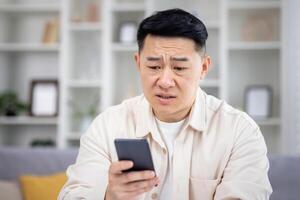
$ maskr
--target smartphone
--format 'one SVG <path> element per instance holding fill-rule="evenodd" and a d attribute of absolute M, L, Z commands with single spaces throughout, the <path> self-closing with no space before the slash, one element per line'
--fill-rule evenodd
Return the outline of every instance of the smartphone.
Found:
<path fill-rule="evenodd" d="M 137 171 L 150 170 L 155 171 L 151 154 L 150 149 L 148 143 L 146 139 L 115 139 L 114 141 L 119 161 L 124 160 L 128 160 L 133 161 L 134 164 L 132 168 L 128 169 L 123 172 Z"/>

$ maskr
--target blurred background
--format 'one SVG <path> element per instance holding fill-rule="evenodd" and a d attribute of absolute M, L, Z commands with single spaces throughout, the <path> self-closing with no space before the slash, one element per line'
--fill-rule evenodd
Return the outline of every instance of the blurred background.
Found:
<path fill-rule="evenodd" d="M 48 147 L 63 148 L 78 147 L 80 136 L 84 133 L 94 117 L 108 107 L 119 103 L 123 100 L 141 93 L 140 81 L 134 65 L 133 54 L 137 49 L 135 36 L 138 24 L 143 18 L 158 10 L 176 7 L 186 9 L 200 18 L 208 28 L 207 52 L 212 58 L 212 69 L 206 79 L 199 86 L 208 93 L 225 100 L 230 104 L 252 116 L 261 128 L 270 154 L 296 154 L 300 152 L 300 54 L 299 47 L 300 43 L 299 8 L 299 1 L 293 0 L 113 0 L 0 0 L 0 145 L 12 147 Z"/>
<path fill-rule="evenodd" d="M 132 53 L 137 52 L 136 33 L 139 22 L 157 10 L 177 7 L 187 10 L 201 19 L 208 29 L 207 53 L 212 57 L 212 68 L 207 78 L 198 85 L 208 93 L 226 101 L 231 105 L 249 114 L 260 127 L 267 145 L 270 163 L 269 177 L 273 188 L 272 200 L 299 199 L 300 175 L 299 171 L 300 161 L 300 25 L 300 0 L 0 0 L 0 199 L 12 200 L 31 199 L 55 199 L 66 180 L 65 171 L 70 164 L 74 163 L 77 155 L 80 138 L 97 115 L 110 106 L 118 104 L 127 98 L 138 95 L 142 92 Z"/>

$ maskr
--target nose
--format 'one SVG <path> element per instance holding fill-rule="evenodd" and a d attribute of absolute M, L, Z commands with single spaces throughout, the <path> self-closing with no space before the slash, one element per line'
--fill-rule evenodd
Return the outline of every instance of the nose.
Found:
<path fill-rule="evenodd" d="M 171 87 L 174 87 L 175 85 L 175 83 L 173 77 L 172 71 L 167 67 L 163 69 L 159 78 L 158 83 L 157 81 L 158 86 L 162 88 L 163 89 L 167 89 Z"/>

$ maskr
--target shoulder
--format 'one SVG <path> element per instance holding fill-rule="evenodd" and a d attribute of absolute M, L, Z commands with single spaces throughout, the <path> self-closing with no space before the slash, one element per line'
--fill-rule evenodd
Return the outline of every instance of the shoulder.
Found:
<path fill-rule="evenodd" d="M 119 126 L 131 120 L 131 121 L 135 119 L 139 109 L 143 106 L 145 99 L 144 95 L 141 95 L 125 100 L 123 102 L 117 105 L 112 106 L 106 109 L 94 119 L 94 124 L 101 125 L 105 127 Z"/>
<path fill-rule="evenodd" d="M 221 100 L 213 96 L 209 95 L 206 94 L 206 102 L 207 114 L 212 118 L 217 116 L 219 119 L 225 122 L 230 125 L 232 130 L 241 131 L 245 129 L 252 131 L 255 131 L 259 129 L 259 128 L 255 121 L 247 114 L 245 112 L 233 107 L 223 100 Z"/>
<path fill-rule="evenodd" d="M 84 138 L 90 138 L 90 140 L 94 140 L 96 138 L 102 138 L 98 141 L 105 141 L 109 144 L 112 140 L 112 139 L 118 136 L 123 136 L 119 134 L 123 134 L 129 136 L 125 134 L 133 134 L 134 132 L 127 133 L 127 132 L 123 130 L 131 130 L 135 123 L 137 116 L 138 110 L 141 106 L 144 100 L 144 96 L 140 95 L 123 101 L 122 103 L 114 106 L 112 106 L 106 109 L 95 118 L 87 130 Z"/>

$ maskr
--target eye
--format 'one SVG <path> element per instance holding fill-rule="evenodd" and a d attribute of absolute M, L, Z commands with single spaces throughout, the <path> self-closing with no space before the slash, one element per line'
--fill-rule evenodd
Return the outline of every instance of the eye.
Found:
<path fill-rule="evenodd" d="M 152 70 L 158 70 L 162 68 L 159 66 L 148 66 L 148 68 L 150 68 Z"/>
<path fill-rule="evenodd" d="M 186 69 L 185 67 L 176 66 L 172 68 L 177 71 L 182 71 Z"/>

